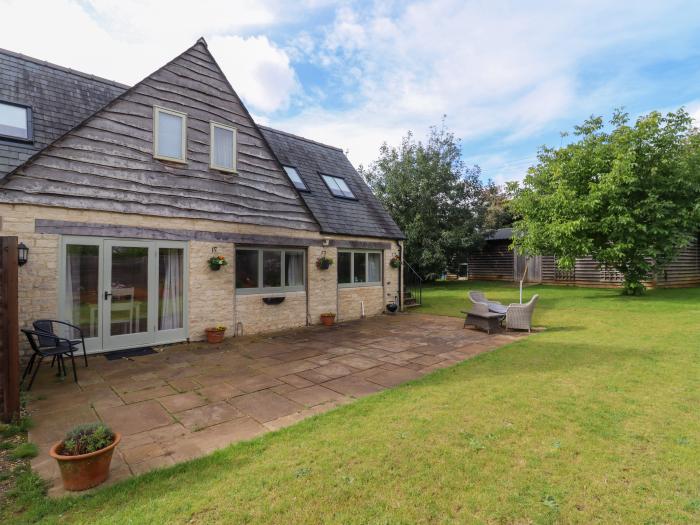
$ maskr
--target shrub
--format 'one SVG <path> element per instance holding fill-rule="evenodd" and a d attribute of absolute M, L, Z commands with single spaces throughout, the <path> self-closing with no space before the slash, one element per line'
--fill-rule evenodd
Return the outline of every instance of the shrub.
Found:
<path fill-rule="evenodd" d="M 63 442 L 63 446 L 60 454 L 65 455 L 72 456 L 90 453 L 100 450 L 110 445 L 114 441 L 115 437 L 114 433 L 105 425 L 101 423 L 89 423 L 91 424 L 78 425 L 68 432 Z"/>

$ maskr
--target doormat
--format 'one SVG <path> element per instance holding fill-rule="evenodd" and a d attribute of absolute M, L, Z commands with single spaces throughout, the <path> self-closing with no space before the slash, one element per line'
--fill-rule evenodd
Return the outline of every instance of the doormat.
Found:
<path fill-rule="evenodd" d="M 157 353 L 152 347 L 142 347 L 140 348 L 128 349 L 106 353 L 105 356 L 107 360 L 117 360 L 123 358 L 127 358 L 143 356 Z"/>

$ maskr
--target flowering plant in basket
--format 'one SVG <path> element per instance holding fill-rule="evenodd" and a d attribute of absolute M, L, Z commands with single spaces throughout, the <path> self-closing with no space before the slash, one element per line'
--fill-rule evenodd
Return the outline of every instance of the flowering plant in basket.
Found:
<path fill-rule="evenodd" d="M 208 263 L 211 269 L 215 271 L 219 270 L 222 267 L 228 264 L 224 256 L 218 255 L 219 256 L 214 256 L 209 259 Z"/>

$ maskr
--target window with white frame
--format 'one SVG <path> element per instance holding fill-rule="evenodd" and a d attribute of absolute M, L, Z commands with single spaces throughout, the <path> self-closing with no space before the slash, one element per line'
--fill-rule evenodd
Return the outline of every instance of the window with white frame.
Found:
<path fill-rule="evenodd" d="M 236 129 L 230 126 L 214 122 L 210 122 L 210 141 L 211 145 L 210 154 L 210 167 L 219 170 L 234 173 L 236 172 L 236 156 L 237 133 Z"/>
<path fill-rule="evenodd" d="M 154 121 L 153 125 L 154 147 L 154 157 L 163 160 L 178 162 L 186 162 L 186 140 L 187 114 L 157 106 L 154 106 Z"/>
<path fill-rule="evenodd" d="M 32 113 L 29 107 L 12 103 L 0 102 L 0 138 L 5 138 L 22 141 L 32 141 Z"/>
<path fill-rule="evenodd" d="M 339 251 L 337 268 L 338 274 L 338 282 L 339 286 L 363 286 L 380 284 L 382 279 L 382 256 L 381 252 L 375 251 Z"/>
<path fill-rule="evenodd" d="M 304 250 L 294 249 L 268 248 L 241 248 L 236 250 L 235 260 L 236 288 L 238 293 L 261 293 L 287 291 L 300 291 L 305 289 L 305 259 Z"/>

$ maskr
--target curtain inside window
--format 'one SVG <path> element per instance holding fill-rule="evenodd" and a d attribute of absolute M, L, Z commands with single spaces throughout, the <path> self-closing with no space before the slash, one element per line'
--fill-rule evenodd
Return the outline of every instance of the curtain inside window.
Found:
<path fill-rule="evenodd" d="M 234 169 L 234 134 L 231 130 L 214 126 L 213 131 L 214 129 L 214 157 L 213 162 L 214 166 L 230 169 Z"/>
<path fill-rule="evenodd" d="M 99 246 L 93 245 L 76 245 L 68 244 L 66 247 L 64 297 L 63 312 L 64 320 L 80 327 L 86 337 L 97 337 L 99 320 L 98 307 Z"/>
<path fill-rule="evenodd" d="M 183 324 L 183 250 L 176 248 L 161 248 L 159 251 L 159 282 L 160 293 L 159 326 L 159 330 L 165 330 L 182 328 Z"/>
<path fill-rule="evenodd" d="M 303 254 L 299 252 L 285 252 L 286 278 L 286 286 L 290 287 L 295 286 L 303 286 L 303 277 L 304 273 L 303 264 Z"/>
<path fill-rule="evenodd" d="M 183 117 L 162 112 L 158 112 L 158 155 L 178 159 L 184 158 L 182 149 Z"/>
<path fill-rule="evenodd" d="M 381 254 L 377 253 L 368 253 L 368 282 L 379 282 L 381 279 Z"/>

